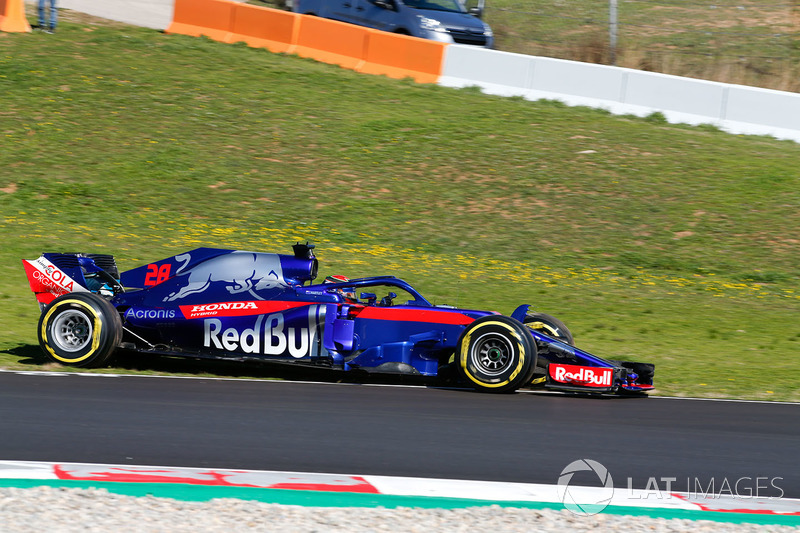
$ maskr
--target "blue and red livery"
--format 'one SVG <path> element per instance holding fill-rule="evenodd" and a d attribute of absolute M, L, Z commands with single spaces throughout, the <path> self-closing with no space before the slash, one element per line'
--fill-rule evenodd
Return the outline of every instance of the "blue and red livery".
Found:
<path fill-rule="evenodd" d="M 255 360 L 376 373 L 408 374 L 453 379 L 481 391 L 506 392 L 535 385 L 557 390 L 602 393 L 641 393 L 653 389 L 654 365 L 603 359 L 575 347 L 571 333 L 561 321 L 547 314 L 529 312 L 529 305 L 522 305 L 509 315 L 432 304 L 408 283 L 391 275 L 314 284 L 319 266 L 312 244 L 294 244 L 292 255 L 209 248 L 199 248 L 121 273 L 111 255 L 44 253 L 39 259 L 22 261 L 42 311 L 37 330 L 41 347 L 49 360 L 78 367 L 105 366 L 118 348 L 153 354 L 248 361 Z"/>

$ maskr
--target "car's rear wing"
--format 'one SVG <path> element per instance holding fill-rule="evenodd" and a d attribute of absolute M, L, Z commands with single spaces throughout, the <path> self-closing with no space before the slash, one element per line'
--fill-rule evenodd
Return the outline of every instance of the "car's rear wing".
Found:
<path fill-rule="evenodd" d="M 57 297 L 72 292 L 93 292 L 109 296 L 122 291 L 119 281 L 119 274 L 114 257 L 106 254 L 44 253 L 36 260 L 22 260 L 30 286 L 42 310 Z"/>

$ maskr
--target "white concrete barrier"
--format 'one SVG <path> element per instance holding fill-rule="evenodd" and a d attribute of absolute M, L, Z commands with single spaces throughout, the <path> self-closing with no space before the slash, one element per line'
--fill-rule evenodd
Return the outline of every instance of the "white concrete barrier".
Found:
<path fill-rule="evenodd" d="M 607 69 L 600 65 L 587 63 L 571 62 L 550 58 L 534 57 L 534 74 L 531 80 L 531 89 L 549 93 L 568 94 L 572 96 L 596 99 L 601 101 L 618 102 L 623 95 L 626 73 L 621 69 Z"/>
<path fill-rule="evenodd" d="M 498 53 L 492 50 L 470 46 L 449 45 L 446 49 L 442 75 L 439 84 L 457 87 L 473 86 L 478 85 L 493 94 L 508 96 L 522 95 L 527 96 L 533 65 L 533 57 L 525 55 L 510 53 Z M 444 81 L 449 69 L 450 73 L 448 82 Z"/>
<path fill-rule="evenodd" d="M 787 128 L 793 128 L 800 127 L 800 99 L 794 98 L 792 93 L 785 93 L 745 87 L 731 87 L 728 96 L 728 107 L 725 119 L 754 123 L 768 123 L 775 126 Z"/>
<path fill-rule="evenodd" d="M 559 100 L 569 105 L 581 105 L 606 109 L 613 113 L 643 116 L 660 111 L 670 123 L 711 124 L 731 133 L 765 135 L 800 142 L 800 94 L 728 84 L 615 67 L 502 52 L 461 45 L 449 45 L 446 50 L 440 85 L 455 87 L 480 86 L 486 93 L 508 96 L 521 96 L 533 100 L 545 98 Z"/>
<path fill-rule="evenodd" d="M 622 103 L 646 108 L 651 112 L 658 111 L 669 115 L 670 121 L 697 124 L 712 121 L 716 123 L 722 118 L 725 86 L 719 83 L 641 71 L 629 70 L 627 74 L 627 80 Z"/>

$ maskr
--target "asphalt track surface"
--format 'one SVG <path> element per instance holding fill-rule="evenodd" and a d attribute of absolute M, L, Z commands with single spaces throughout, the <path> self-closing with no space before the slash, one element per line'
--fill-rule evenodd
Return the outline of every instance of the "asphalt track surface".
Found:
<path fill-rule="evenodd" d="M 0 459 L 297 471 L 387 475 L 555 484 L 566 465 L 584 457 L 601 462 L 613 476 L 615 486 L 665 490 L 670 477 L 672 491 L 707 490 L 711 483 L 718 492 L 740 480 L 738 493 L 750 489 L 762 496 L 800 497 L 800 405 L 648 398 L 598 398 L 524 393 L 495 395 L 445 389 L 344 384 L 81 375 L 0 373 Z"/>
<path fill-rule="evenodd" d="M 633 488 L 665 488 L 669 477 L 673 489 L 688 492 L 740 481 L 739 490 L 757 490 L 763 495 L 779 495 L 800 499 L 800 405 L 793 405 L 666 399 L 599 399 L 523 393 L 497 396 L 441 389 L 275 382 L 231 381 L 0 373 L 0 459 L 330 472 L 544 483 L 555 483 L 564 467 L 575 459 L 591 458 L 606 466 L 619 487 L 629 481 Z M 61 0 L 60 7 L 157 29 L 164 29 L 171 19 L 173 0 Z"/>

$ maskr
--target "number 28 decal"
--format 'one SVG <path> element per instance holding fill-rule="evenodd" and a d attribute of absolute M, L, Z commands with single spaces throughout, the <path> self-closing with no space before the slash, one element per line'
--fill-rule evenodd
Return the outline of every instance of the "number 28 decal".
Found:
<path fill-rule="evenodd" d="M 166 263 L 161 265 L 151 264 L 147 265 L 147 273 L 145 277 L 144 284 L 147 287 L 153 286 L 159 284 L 168 279 L 169 279 L 171 270 L 171 264 Z"/>

